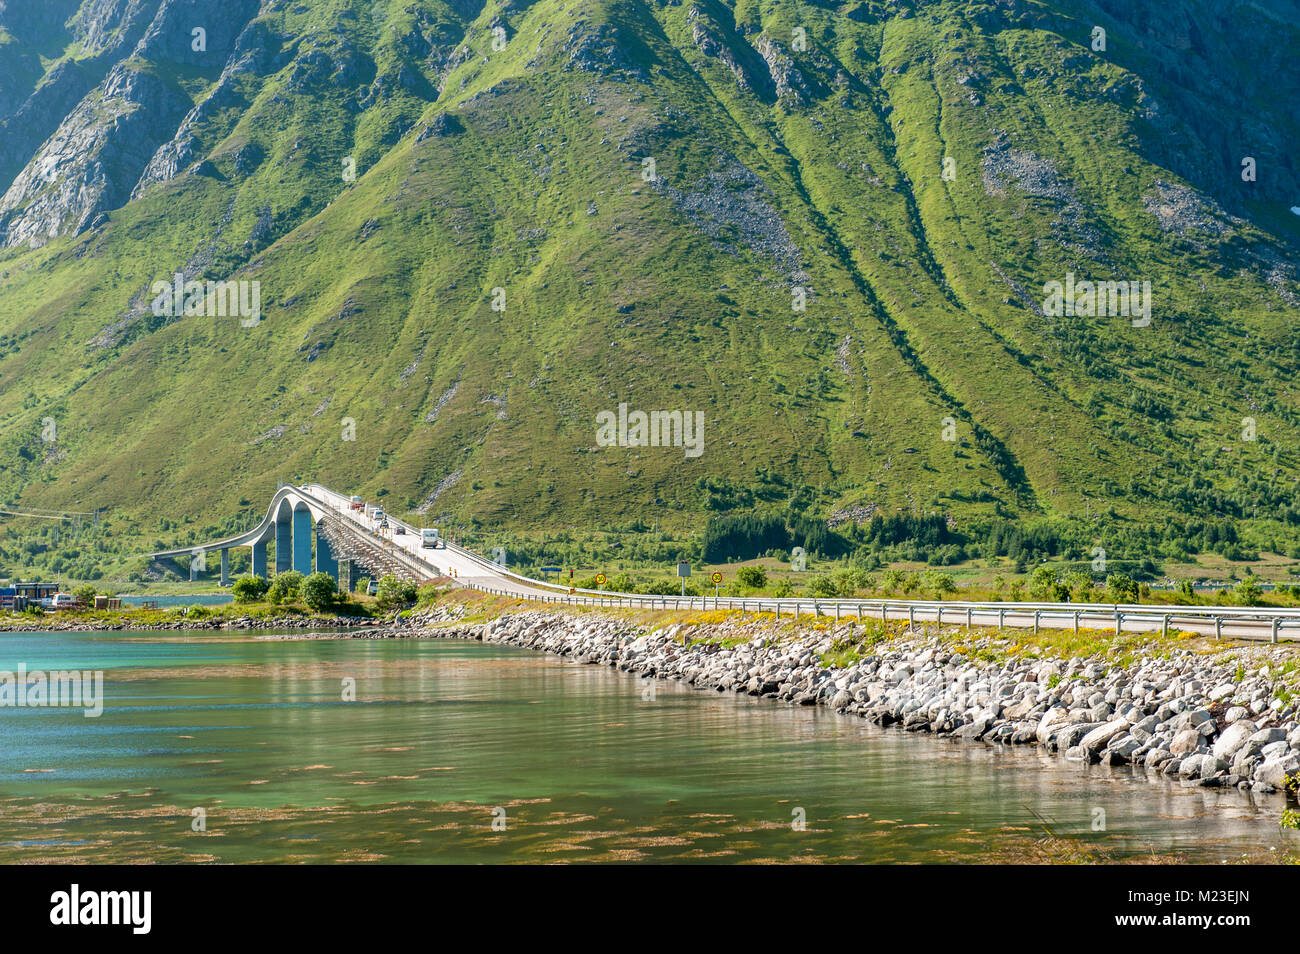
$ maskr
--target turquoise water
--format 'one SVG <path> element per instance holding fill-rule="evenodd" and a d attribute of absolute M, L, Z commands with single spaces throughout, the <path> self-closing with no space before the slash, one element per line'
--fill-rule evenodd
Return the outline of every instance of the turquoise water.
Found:
<path fill-rule="evenodd" d="M 0 669 L 102 669 L 106 704 L 100 719 L 85 719 L 80 710 L 0 708 L 0 861 L 718 861 L 916 862 L 1120 858 L 1156 854 L 1192 861 L 1216 861 L 1300 847 L 1276 826 L 1280 803 L 1253 804 L 1243 796 L 1133 777 L 1129 770 L 1085 769 L 1034 752 L 976 747 L 874 727 L 857 718 L 650 681 L 533 652 L 448 640 L 278 639 L 206 631 L 191 633 L 0 633 Z M 193 831 L 195 808 L 206 811 L 206 830 Z M 354 680 L 356 701 L 344 701 L 345 680 Z M 1092 829 L 1102 811 L 1106 830 Z"/>

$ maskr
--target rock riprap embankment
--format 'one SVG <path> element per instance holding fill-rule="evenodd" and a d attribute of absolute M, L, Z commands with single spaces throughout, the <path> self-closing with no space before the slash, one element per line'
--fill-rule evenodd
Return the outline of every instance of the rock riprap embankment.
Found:
<path fill-rule="evenodd" d="M 1126 765 L 1208 786 L 1234 787 L 1266 793 L 1285 789 L 1289 778 L 1300 775 L 1300 728 L 1291 694 L 1290 648 L 1261 646 L 1204 654 L 1177 648 L 1123 665 L 1100 658 L 1045 659 L 1022 656 L 996 657 L 996 639 L 964 636 L 964 644 L 913 634 L 858 646 L 859 656 L 837 667 L 822 658 L 853 643 L 848 625 L 796 636 L 764 623 L 675 624 L 658 630 L 614 618 L 525 611 L 478 625 L 428 629 L 435 620 L 416 613 L 404 622 L 410 635 L 468 638 L 556 653 L 587 663 L 608 665 L 649 678 L 678 679 L 700 689 L 737 692 L 802 705 L 821 705 L 883 725 L 973 742 L 1040 745 L 1075 762 Z"/>
<path fill-rule="evenodd" d="M 26 622 L 16 615 L 0 622 L 0 631 L 17 632 L 137 631 L 213 630 L 319 629 L 323 627 L 352 628 L 367 628 L 387 625 L 390 621 L 361 617 L 306 617 L 302 616 L 258 617 L 248 616 L 213 618 L 191 618 L 180 615 L 162 622 L 146 622 L 108 618 L 102 619 L 89 619 L 73 615 L 66 615 L 47 622 Z"/>

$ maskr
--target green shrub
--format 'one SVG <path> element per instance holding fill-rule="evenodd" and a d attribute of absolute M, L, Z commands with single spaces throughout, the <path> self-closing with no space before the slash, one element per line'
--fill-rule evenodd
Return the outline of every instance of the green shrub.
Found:
<path fill-rule="evenodd" d="M 820 575 L 813 578 L 807 586 L 807 592 L 809 596 L 828 598 L 838 596 L 838 589 L 835 581 L 830 575 Z"/>
<path fill-rule="evenodd" d="M 663 596 L 680 595 L 682 589 L 681 584 L 678 580 L 670 579 L 660 579 L 651 581 L 640 588 L 639 592 L 650 595 L 659 595 Z"/>
<path fill-rule="evenodd" d="M 235 580 L 232 587 L 233 598 L 236 603 L 252 603 L 260 601 L 266 594 L 270 584 L 262 576 L 244 575 Z"/>
<path fill-rule="evenodd" d="M 1074 570 L 1065 574 L 1062 582 L 1069 595 L 1071 601 L 1078 602 L 1091 602 L 1093 595 L 1093 579 L 1089 573 L 1078 570 Z"/>
<path fill-rule="evenodd" d="M 948 574 L 935 571 L 926 571 L 922 581 L 924 588 L 939 600 L 956 591 L 957 587 L 952 576 Z"/>
<path fill-rule="evenodd" d="M 1262 602 L 1263 592 L 1253 576 L 1248 575 L 1236 584 L 1234 591 L 1234 598 L 1239 605 L 1248 606 L 1258 605 Z"/>
<path fill-rule="evenodd" d="M 92 607 L 97 593 L 95 586 L 87 584 L 74 588 L 71 595 L 81 604 L 88 607 Z"/>
<path fill-rule="evenodd" d="M 320 612 L 332 606 L 337 596 L 337 583 L 329 573 L 318 571 L 307 577 L 301 584 L 301 592 L 304 603 L 313 611 Z"/>
<path fill-rule="evenodd" d="M 446 592 L 448 588 L 438 586 L 432 583 L 428 583 L 417 587 L 417 605 L 421 607 L 426 607 L 431 605 L 439 599 Z"/>
<path fill-rule="evenodd" d="M 688 596 L 699 596 L 703 594 L 703 584 L 690 579 L 686 579 L 684 588 L 682 578 L 670 578 L 653 580 L 639 588 L 638 592 L 649 595 L 664 596 L 680 596 L 684 593 Z"/>
<path fill-rule="evenodd" d="M 376 602 L 380 609 L 385 611 L 414 603 L 417 597 L 417 589 L 414 582 L 399 580 L 389 573 L 383 576 L 378 583 L 376 595 Z"/>
<path fill-rule="evenodd" d="M 874 588 L 875 578 L 860 568 L 849 568 L 836 571 L 829 579 L 830 584 L 821 584 L 821 588 L 830 588 L 827 593 L 809 591 L 814 595 L 822 595 L 844 597 L 853 597 L 861 590 Z"/>
<path fill-rule="evenodd" d="M 1057 587 L 1060 581 L 1054 568 L 1046 565 L 1040 565 L 1031 572 L 1029 583 L 1029 592 L 1034 599 L 1046 601 L 1054 599 L 1057 591 Z"/>
<path fill-rule="evenodd" d="M 737 581 L 743 586 L 753 589 L 760 589 L 767 585 L 767 577 L 763 568 L 756 566 L 744 566 L 737 571 Z"/>
<path fill-rule="evenodd" d="M 265 595 L 269 603 L 276 605 L 295 599 L 300 595 L 302 583 L 304 578 L 300 572 L 293 570 L 275 575 Z"/>
<path fill-rule="evenodd" d="M 1126 574 L 1112 573 L 1107 576 L 1106 588 L 1112 602 L 1121 603 L 1131 603 L 1136 601 L 1138 596 L 1138 587 L 1136 582 Z"/>

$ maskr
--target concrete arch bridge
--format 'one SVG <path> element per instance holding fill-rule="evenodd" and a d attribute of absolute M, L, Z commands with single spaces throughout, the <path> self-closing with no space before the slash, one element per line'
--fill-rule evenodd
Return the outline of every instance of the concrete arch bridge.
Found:
<path fill-rule="evenodd" d="M 188 560 L 190 580 L 206 569 L 208 553 L 220 554 L 220 585 L 230 585 L 230 549 L 249 547 L 251 573 L 264 578 L 293 569 L 307 576 L 314 571 L 327 572 L 341 585 L 348 586 L 356 579 L 351 569 L 358 566 L 373 576 L 391 574 L 401 579 L 417 581 L 434 577 L 434 568 L 412 559 L 399 549 L 386 544 L 382 536 L 368 531 L 349 508 L 349 500 L 316 485 L 281 485 L 274 495 L 262 520 L 253 529 L 224 539 L 150 554 L 154 560 Z M 268 566 L 268 547 L 273 542 L 274 567 Z"/>
<path fill-rule="evenodd" d="M 1105 604 L 944 601 L 874 598 L 671 596 L 590 590 L 524 576 L 452 542 L 436 548 L 423 548 L 419 530 L 389 514 L 383 527 L 365 512 L 351 509 L 351 498 L 318 484 L 282 485 L 275 494 L 263 520 L 251 530 L 225 539 L 152 554 L 156 559 L 189 558 L 192 572 L 201 554 L 220 551 L 223 584 L 229 582 L 229 548 L 249 546 L 253 573 L 267 577 L 267 543 L 275 542 L 275 571 L 328 572 L 350 589 L 352 563 L 365 567 L 373 576 L 387 573 L 418 582 L 447 576 L 455 584 L 508 598 L 572 605 L 632 607 L 651 610 L 729 609 L 743 612 L 853 620 L 906 621 L 911 628 L 925 623 L 1006 628 L 1102 629 L 1120 632 L 1170 632 L 1173 628 L 1214 637 L 1280 641 L 1300 638 L 1300 608 Z"/>

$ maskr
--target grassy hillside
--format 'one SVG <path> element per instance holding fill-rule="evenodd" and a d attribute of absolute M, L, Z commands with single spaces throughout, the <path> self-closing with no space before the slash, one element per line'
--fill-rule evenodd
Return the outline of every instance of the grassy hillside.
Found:
<path fill-rule="evenodd" d="M 1296 121 L 1256 79 L 1250 49 L 1230 40 L 1215 51 L 1222 89 L 1211 89 L 1116 5 L 1096 3 L 662 3 L 584 0 L 490 3 L 319 1 L 268 5 L 231 50 L 206 62 L 135 58 L 128 65 L 200 108 L 184 120 L 189 162 L 82 232 L 0 251 L 0 499 L 36 507 L 111 510 L 121 532 L 168 538 L 178 522 L 205 529 L 260 508 L 278 481 L 317 479 L 454 527 L 579 529 L 634 520 L 686 532 L 714 515 L 788 506 L 811 516 L 943 512 L 964 528 L 999 519 L 1149 525 L 1227 518 L 1284 548 L 1298 520 L 1300 407 L 1290 383 L 1300 361 L 1295 225 L 1281 196 L 1296 178 L 1261 142 L 1259 190 L 1239 179 L 1250 126 L 1227 118 L 1246 109 L 1294 134 Z M 189 278 L 260 282 L 262 321 L 154 315 L 150 286 L 180 270 Z M 597 446 L 596 415 L 619 408 L 704 412 L 704 451 Z M 1043 315 L 1044 283 L 1078 279 L 1150 282 L 1153 319 Z M 1209 3 L 1185 2 L 1162 14 L 1214 17 Z M 1091 29 L 1109 26 L 1106 51 L 1091 50 Z M 1171 159 L 1167 143 L 1181 135 L 1198 144 Z M 1296 40 L 1297 26 L 1280 18 L 1267 29 Z"/>

